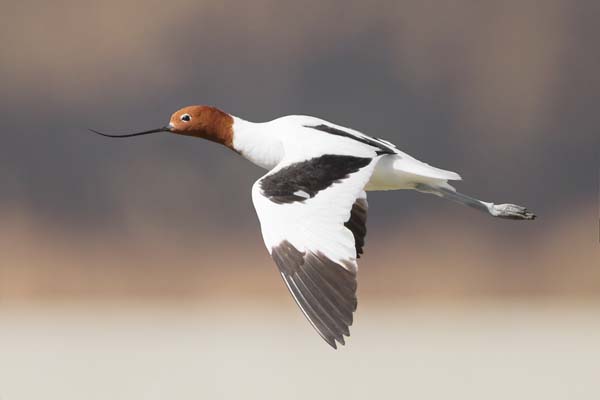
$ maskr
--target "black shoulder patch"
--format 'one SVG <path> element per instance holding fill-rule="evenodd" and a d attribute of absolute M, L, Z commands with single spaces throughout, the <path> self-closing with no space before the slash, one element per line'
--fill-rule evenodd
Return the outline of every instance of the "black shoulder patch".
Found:
<path fill-rule="evenodd" d="M 336 341 L 344 345 L 344 335 L 349 337 L 349 327 L 353 321 L 353 313 L 357 308 L 356 290 L 357 286 L 355 274 L 329 259 L 319 252 L 314 253 L 310 252 L 306 253 L 300 252 L 289 242 L 285 240 L 278 245 L 272 248 L 272 256 L 279 269 L 284 280 L 294 299 L 312 325 L 327 343 L 336 349 Z"/>
<path fill-rule="evenodd" d="M 366 199 L 359 198 L 355 202 L 352 207 L 349 220 L 345 222 L 344 226 L 351 231 L 354 237 L 357 258 L 360 258 L 360 255 L 363 254 L 363 249 L 365 242 L 365 237 L 367 232 L 366 225 L 368 205 Z"/>
<path fill-rule="evenodd" d="M 273 202 L 279 204 L 301 202 L 309 198 L 313 198 L 318 192 L 327 188 L 333 184 L 341 181 L 353 173 L 368 165 L 373 159 L 343 155 L 324 155 L 309 160 L 293 164 L 263 178 L 260 182 L 261 192 Z"/>
<path fill-rule="evenodd" d="M 373 138 L 356 136 L 350 133 L 343 130 L 332 127 L 324 124 L 320 124 L 315 126 L 305 125 L 305 127 L 316 129 L 330 134 L 349 138 L 362 143 L 379 149 L 376 153 L 377 155 L 390 154 L 396 154 L 395 150 L 390 146 Z"/>

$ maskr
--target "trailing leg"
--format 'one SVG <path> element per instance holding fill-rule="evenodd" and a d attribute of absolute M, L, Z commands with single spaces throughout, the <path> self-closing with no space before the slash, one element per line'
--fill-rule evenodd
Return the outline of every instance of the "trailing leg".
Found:
<path fill-rule="evenodd" d="M 523 220 L 533 220 L 537 216 L 524 207 L 513 204 L 496 204 L 482 201 L 461 193 L 455 191 L 453 187 L 447 184 L 443 186 L 434 186 L 420 183 L 416 185 L 415 189 L 421 192 L 434 194 L 438 196 L 476 209 L 487 213 L 495 217 L 508 219 Z"/>

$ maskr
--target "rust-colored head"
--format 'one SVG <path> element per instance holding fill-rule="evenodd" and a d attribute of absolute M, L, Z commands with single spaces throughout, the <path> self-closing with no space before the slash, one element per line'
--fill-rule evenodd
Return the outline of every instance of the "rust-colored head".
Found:
<path fill-rule="evenodd" d="M 202 138 L 216 142 L 231 147 L 233 138 L 233 118 L 228 114 L 216 108 L 208 106 L 189 106 L 181 109 L 172 114 L 168 126 L 170 132 L 178 134 Z"/>
<path fill-rule="evenodd" d="M 202 138 L 216 142 L 232 148 L 233 136 L 233 118 L 228 114 L 214 107 L 198 105 L 184 107 L 172 114 L 168 124 L 161 128 L 129 134 L 119 135 L 113 135 L 107 134 L 93 130 L 92 131 L 101 135 L 111 137 L 129 137 L 142 135 L 159 132 L 169 132 L 177 134 Z"/>

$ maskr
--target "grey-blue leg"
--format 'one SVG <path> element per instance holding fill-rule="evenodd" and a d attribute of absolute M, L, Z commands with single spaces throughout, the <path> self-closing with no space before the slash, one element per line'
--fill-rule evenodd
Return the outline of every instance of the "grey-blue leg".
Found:
<path fill-rule="evenodd" d="M 524 207 L 513 204 L 501 204 L 497 205 L 493 203 L 485 202 L 455 191 L 448 188 L 428 185 L 424 184 L 419 184 L 414 188 L 421 192 L 434 194 L 438 196 L 476 209 L 487 213 L 495 217 L 519 220 L 532 220 L 536 218 L 536 215 Z"/>

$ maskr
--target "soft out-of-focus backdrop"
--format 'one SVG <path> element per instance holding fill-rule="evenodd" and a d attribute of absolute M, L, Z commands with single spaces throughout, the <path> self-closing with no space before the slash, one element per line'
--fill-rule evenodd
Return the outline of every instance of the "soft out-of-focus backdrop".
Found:
<path fill-rule="evenodd" d="M 479 398 L 596 398 L 600 336 L 600 251 L 598 225 L 599 100 L 598 46 L 600 6 L 594 0 L 507 1 L 503 2 L 365 1 L 175 1 L 25 2 L 2 1 L 0 20 L 0 65 L 2 142 L 0 160 L 0 398 L 209 398 L 270 397 L 279 398 L 362 397 Z M 320 342 L 293 303 L 264 248 L 250 197 L 250 186 L 264 172 L 216 144 L 164 134 L 116 141 L 92 135 L 85 128 L 119 131 L 140 130 L 164 125 L 172 111 L 189 104 L 212 104 L 248 120 L 263 121 L 287 114 L 310 114 L 390 140 L 416 158 L 463 175 L 459 190 L 488 200 L 524 204 L 540 215 L 534 223 L 496 220 L 430 196 L 410 192 L 370 193 L 369 236 L 359 275 L 359 309 L 349 346 L 335 353 Z"/>

